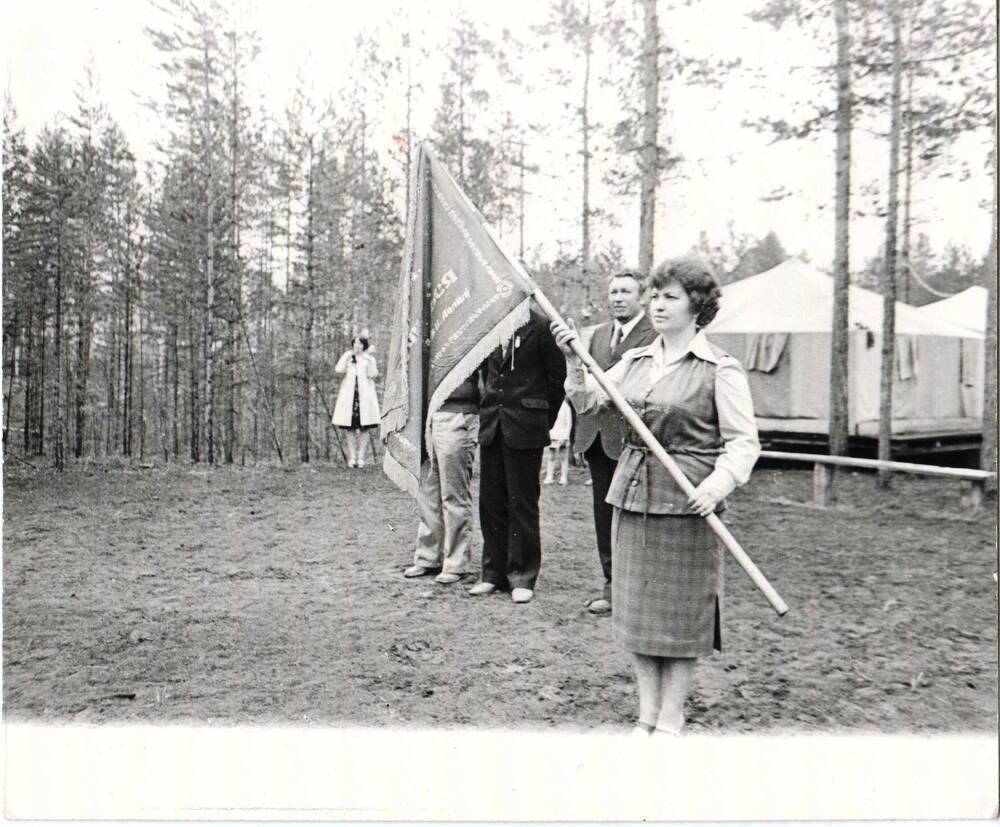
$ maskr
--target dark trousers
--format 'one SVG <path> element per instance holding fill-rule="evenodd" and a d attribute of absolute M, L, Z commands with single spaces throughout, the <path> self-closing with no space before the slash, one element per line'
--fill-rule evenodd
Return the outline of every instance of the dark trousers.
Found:
<path fill-rule="evenodd" d="M 601 444 L 600 434 L 596 439 L 584 454 L 590 470 L 592 482 L 593 510 L 597 541 L 598 553 L 605 580 L 603 596 L 606 600 L 611 600 L 612 564 L 612 552 L 611 531 L 613 507 L 605 501 L 618 461 L 608 457 Z"/>
<path fill-rule="evenodd" d="M 533 589 L 540 569 L 541 553 L 539 522 L 540 471 L 543 448 L 521 450 L 508 448 L 499 430 L 491 444 L 481 446 L 480 503 L 480 520 L 483 537 L 482 564 L 482 580 L 496 585 L 498 589 L 519 588 Z"/>

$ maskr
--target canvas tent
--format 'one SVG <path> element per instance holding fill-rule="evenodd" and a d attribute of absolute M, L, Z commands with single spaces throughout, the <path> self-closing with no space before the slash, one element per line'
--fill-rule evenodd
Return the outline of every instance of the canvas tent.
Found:
<path fill-rule="evenodd" d="M 710 339 L 738 358 L 747 368 L 759 426 L 762 432 L 828 434 L 829 384 L 833 293 L 833 279 L 799 259 L 791 258 L 769 271 L 725 286 L 718 316 L 707 329 Z M 893 434 L 979 431 L 981 409 L 963 388 L 962 358 L 963 341 L 975 336 L 971 330 L 926 316 L 913 307 L 896 302 L 896 359 L 893 395 Z M 882 297 L 852 284 L 849 290 L 849 374 L 848 407 L 850 434 L 869 437 L 878 435 L 882 315 Z M 981 377 L 977 388 L 981 398 Z"/>
<path fill-rule="evenodd" d="M 977 410 L 981 408 L 985 374 L 984 337 L 986 326 L 988 291 L 983 286 L 971 286 L 965 290 L 942 300 L 922 306 L 918 309 L 926 318 L 967 328 L 971 331 L 970 338 L 963 339 L 962 354 L 963 393 L 967 398 L 967 407 Z"/>
<path fill-rule="evenodd" d="M 973 286 L 950 297 L 919 307 L 919 312 L 927 318 L 968 328 L 981 336 L 985 333 L 988 293 L 985 287 Z"/>

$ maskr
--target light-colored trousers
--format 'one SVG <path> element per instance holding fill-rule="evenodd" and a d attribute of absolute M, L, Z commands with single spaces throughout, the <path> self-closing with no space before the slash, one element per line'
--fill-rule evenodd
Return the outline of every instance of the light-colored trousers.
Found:
<path fill-rule="evenodd" d="M 464 574 L 470 571 L 473 497 L 471 481 L 479 428 L 478 415 L 438 411 L 433 414 L 431 424 L 432 457 L 422 465 L 418 500 L 420 515 L 414 564 L 430 568 L 440 568 L 444 572 Z"/>

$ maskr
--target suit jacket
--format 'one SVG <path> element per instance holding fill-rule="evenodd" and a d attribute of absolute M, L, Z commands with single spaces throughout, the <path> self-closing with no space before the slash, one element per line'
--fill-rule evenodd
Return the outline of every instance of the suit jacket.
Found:
<path fill-rule="evenodd" d="M 554 424 L 565 395 L 564 383 L 567 371 L 565 358 L 551 334 L 547 319 L 532 311 L 529 322 L 516 331 L 505 356 L 499 346 L 482 364 L 483 388 L 480 403 L 479 443 L 488 446 L 493 444 L 498 428 L 507 446 L 516 449 L 543 448 L 549 444 L 549 431 Z"/>
<path fill-rule="evenodd" d="M 578 416 L 574 444 L 574 451 L 583 452 L 590 448 L 599 436 L 604 453 L 610 458 L 617 460 L 622 451 L 625 433 L 625 422 L 614 406 L 603 406 L 597 412 Z M 631 349 L 648 345 L 656 338 L 657 333 L 645 312 L 634 327 L 613 352 L 610 345 L 614 327 L 614 322 L 604 323 L 595 329 L 589 345 L 589 351 L 602 370 L 607 370 L 619 361 L 623 353 Z"/>

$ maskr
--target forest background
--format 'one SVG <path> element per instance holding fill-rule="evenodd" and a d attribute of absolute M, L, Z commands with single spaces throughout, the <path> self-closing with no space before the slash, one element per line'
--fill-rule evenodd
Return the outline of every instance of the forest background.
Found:
<path fill-rule="evenodd" d="M 328 418 L 337 383 L 332 367 L 356 330 L 369 329 L 378 354 L 385 352 L 401 249 L 410 168 L 418 141 L 425 139 L 562 311 L 580 321 L 600 318 L 606 276 L 623 265 L 647 269 L 663 256 L 697 249 L 727 282 L 763 272 L 793 253 L 856 283 L 886 291 L 886 272 L 899 299 L 918 306 L 980 283 L 996 293 L 996 7 L 982 0 L 700 0 L 554 0 L 550 2 L 327 4 L 165 0 L 146 4 L 39 2 L 7 9 L 3 169 L 3 446 L 7 456 L 49 458 L 57 468 L 76 460 L 231 463 L 331 459 L 338 449 Z"/>

